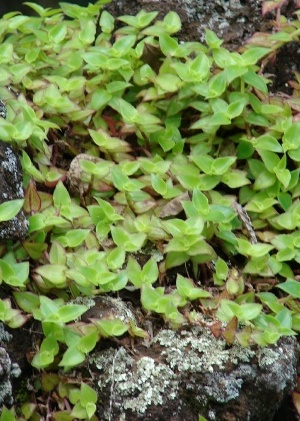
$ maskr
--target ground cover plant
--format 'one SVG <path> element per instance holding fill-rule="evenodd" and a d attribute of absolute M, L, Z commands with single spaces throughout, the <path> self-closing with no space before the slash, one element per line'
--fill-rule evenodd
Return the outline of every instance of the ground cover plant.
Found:
<path fill-rule="evenodd" d="M 7 119 L 1 118 L 0 139 L 11 144 L 20 155 L 24 178 L 25 199 L 0 204 L 0 221 L 5 221 L 18 213 L 22 204 L 29 222 L 28 236 L 16 242 L 8 241 L 0 247 L 0 269 L 3 291 L 0 303 L 0 320 L 14 329 L 32 322 L 40 328 L 31 361 L 32 366 L 41 371 L 40 393 L 53 392 L 50 408 L 42 409 L 37 402 L 24 403 L 18 416 L 22 419 L 40 419 L 41 411 L 50 411 L 54 420 L 96 419 L 97 394 L 86 381 L 68 381 L 68 371 L 87 362 L 90 353 L 103 339 L 128 336 L 136 340 L 148 338 L 145 320 L 150 317 L 176 328 L 197 324 L 207 326 L 216 337 L 224 337 L 230 346 L 236 340 L 243 346 L 275 344 L 281 336 L 296 335 L 300 328 L 298 264 L 300 259 L 299 177 L 300 147 L 300 76 L 295 75 L 293 96 L 271 96 L 260 63 L 266 64 L 284 44 L 298 39 L 300 31 L 299 14 L 289 23 L 281 14 L 277 2 L 272 2 L 277 12 L 276 31 L 272 34 L 256 34 L 241 52 L 230 52 L 222 47 L 222 41 L 210 30 L 206 31 L 205 44 L 194 42 L 180 43 L 176 37 L 181 25 L 178 15 L 172 11 L 161 20 L 156 19 L 158 13 L 141 11 L 135 16 L 120 16 L 123 26 L 116 30 L 114 18 L 101 7 L 107 0 L 85 8 L 65 3 L 55 10 L 28 3 L 38 16 L 30 17 L 11 12 L 0 20 L 0 96 L 7 108 Z M 110 312 L 103 317 L 84 317 L 98 296 L 119 297 L 134 303 L 143 317 L 124 317 Z M 3 408 L 1 419 L 14 419 L 13 410 Z"/>

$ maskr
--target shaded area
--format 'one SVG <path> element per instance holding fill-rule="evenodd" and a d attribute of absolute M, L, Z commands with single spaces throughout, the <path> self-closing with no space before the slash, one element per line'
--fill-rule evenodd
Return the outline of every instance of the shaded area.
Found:
<path fill-rule="evenodd" d="M 32 12 L 32 9 L 27 6 L 22 4 L 22 1 L 18 0 L 1 0 L 0 5 L 0 15 L 2 15 L 12 11 L 19 11 L 27 14 Z M 45 8 L 49 7 L 50 8 L 55 8 L 59 7 L 59 0 L 42 0 L 38 1 L 32 2 L 38 4 Z M 90 3 L 94 3 L 96 0 L 95 1 L 91 0 L 73 0 L 69 1 L 68 2 L 68 3 L 77 4 L 81 6 L 86 6 Z"/>
<path fill-rule="evenodd" d="M 264 71 L 267 73 L 269 78 L 272 82 L 269 87 L 271 92 L 283 92 L 289 95 L 294 91 L 288 82 L 295 79 L 295 73 L 300 71 L 300 42 L 291 42 L 282 47 L 277 55 L 269 62 Z"/>

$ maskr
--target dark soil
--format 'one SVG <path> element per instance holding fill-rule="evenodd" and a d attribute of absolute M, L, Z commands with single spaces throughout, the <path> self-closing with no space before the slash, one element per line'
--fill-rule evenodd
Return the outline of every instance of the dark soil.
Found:
<path fill-rule="evenodd" d="M 274 93 L 279 92 L 288 94 L 292 94 L 293 90 L 289 82 L 295 79 L 295 73 L 300 71 L 300 42 L 292 42 L 282 47 L 276 57 L 267 65 L 265 69 L 265 73 L 268 73 L 270 78 L 272 81 L 272 85 L 270 85 L 270 91 Z"/>

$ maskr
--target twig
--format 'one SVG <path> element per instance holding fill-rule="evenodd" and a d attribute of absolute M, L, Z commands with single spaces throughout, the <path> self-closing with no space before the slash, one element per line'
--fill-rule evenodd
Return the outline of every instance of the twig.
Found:
<path fill-rule="evenodd" d="M 247 232 L 251 244 L 255 244 L 258 242 L 252 223 L 250 218 L 248 214 L 244 208 L 238 203 L 234 202 L 233 206 L 238 216 Z"/>

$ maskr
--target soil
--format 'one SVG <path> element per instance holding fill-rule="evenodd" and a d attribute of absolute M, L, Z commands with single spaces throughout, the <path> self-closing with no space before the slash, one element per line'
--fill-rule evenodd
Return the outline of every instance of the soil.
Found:
<path fill-rule="evenodd" d="M 270 74 L 272 80 L 272 84 L 270 87 L 271 92 L 275 93 L 278 92 L 285 93 L 289 95 L 292 94 L 293 89 L 288 82 L 294 80 L 295 76 L 295 72 L 299 72 L 300 66 L 300 42 L 292 42 L 287 45 L 282 47 L 272 63 L 268 64 L 265 69 L 265 72 Z"/>
<path fill-rule="evenodd" d="M 161 18 L 171 10 L 177 11 L 183 22 L 182 29 L 178 36 L 181 40 L 203 40 L 204 28 L 208 27 L 216 32 L 224 41 L 224 46 L 235 51 L 257 31 L 265 32 L 272 31 L 272 22 L 275 14 L 269 14 L 263 18 L 261 12 L 261 1 L 249 0 L 208 0 L 204 1 L 198 0 L 172 0 L 134 0 L 123 0 L 115 1 L 105 7 L 115 16 L 136 14 L 140 9 L 153 10 L 158 10 Z M 28 322 L 23 328 L 16 331 L 10 331 L 13 337 L 7 348 L 12 362 L 18 363 L 22 371 L 22 376 L 15 383 L 15 394 L 18 394 L 20 385 L 24 385 L 25 379 L 28 379 L 28 384 L 33 384 L 36 375 L 30 365 L 30 357 L 41 336 L 39 332 L 39 326 L 32 326 Z M 292 42 L 284 47 L 265 68 L 265 72 L 272 81 L 270 88 L 273 93 L 291 94 L 291 88 L 289 81 L 293 80 L 295 71 L 300 72 L 300 42 Z M 300 417 L 296 413 L 293 406 L 291 397 L 289 397 L 275 416 L 274 421 L 299 421 Z M 281 10 L 286 16 L 291 17 L 296 9 L 296 1 L 292 0 Z"/>

